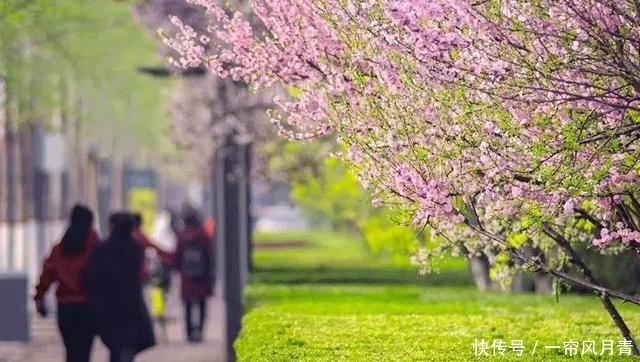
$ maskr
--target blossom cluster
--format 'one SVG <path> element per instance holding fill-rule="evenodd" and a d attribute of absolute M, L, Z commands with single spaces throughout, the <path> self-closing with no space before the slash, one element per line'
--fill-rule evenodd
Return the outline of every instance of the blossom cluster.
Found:
<path fill-rule="evenodd" d="M 297 96 L 276 99 L 273 122 L 290 138 L 310 138 L 335 132 L 348 149 L 344 156 L 359 173 L 360 180 L 375 194 L 375 200 L 400 204 L 413 211 L 416 225 L 427 223 L 456 237 L 468 236 L 462 224 L 495 235 L 522 233 L 541 241 L 549 227 L 564 230 L 573 228 L 577 219 L 585 219 L 591 226 L 584 239 L 602 248 L 617 244 L 636 249 L 640 243 L 640 207 L 639 124 L 640 62 L 636 55 L 640 49 L 640 11 L 633 0 L 493 0 L 473 2 L 465 0 L 305 0 L 254 0 L 251 5 L 259 25 L 241 12 L 223 8 L 215 0 L 191 0 L 210 16 L 208 32 L 202 35 L 175 18 L 171 20 L 181 31 L 165 41 L 182 55 L 176 62 L 183 66 L 204 65 L 221 76 L 244 81 L 260 88 L 295 87 Z"/>

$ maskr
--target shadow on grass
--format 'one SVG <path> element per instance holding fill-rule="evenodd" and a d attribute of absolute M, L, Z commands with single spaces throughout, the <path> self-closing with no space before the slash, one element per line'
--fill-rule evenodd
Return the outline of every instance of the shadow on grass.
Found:
<path fill-rule="evenodd" d="M 275 267 L 257 267 L 251 274 L 251 282 L 271 284 L 355 284 L 378 285 L 411 285 L 434 286 L 473 286 L 472 276 L 467 270 L 451 271 L 446 271 L 424 275 L 419 275 L 415 269 L 385 268 L 368 269 L 364 268 L 342 268 L 317 266 L 319 267 L 312 267 L 279 268 Z"/>
<path fill-rule="evenodd" d="M 423 275 L 419 275 L 415 269 L 388 268 L 377 268 L 373 269 L 357 268 L 317 266 L 313 267 L 256 267 L 250 275 L 250 281 L 255 284 L 289 286 L 317 284 L 317 285 L 368 286 L 435 286 L 458 287 L 473 287 L 472 277 L 468 270 L 453 270 Z M 245 296 L 244 303 L 245 313 L 260 305 L 269 301 L 271 297 L 261 294 Z"/>

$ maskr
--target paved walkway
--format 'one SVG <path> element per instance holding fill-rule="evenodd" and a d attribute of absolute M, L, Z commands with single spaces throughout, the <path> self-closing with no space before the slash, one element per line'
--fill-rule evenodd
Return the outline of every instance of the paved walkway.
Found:
<path fill-rule="evenodd" d="M 204 342 L 199 344 L 191 344 L 186 342 L 183 324 L 182 308 L 176 295 L 172 294 L 168 301 L 169 315 L 175 319 L 168 325 L 168 341 L 163 341 L 161 332 L 156 328 L 157 346 L 140 354 L 135 362 L 220 362 L 222 350 L 222 327 L 223 305 L 219 297 L 215 297 L 210 300 L 208 307 L 208 318 Z M 35 316 L 32 323 L 32 341 L 28 343 L 0 342 L 0 362 L 64 362 L 64 350 L 57 330 L 55 316 L 44 319 Z M 108 351 L 96 337 L 91 360 L 97 362 L 108 361 Z M 173 288 L 174 292 L 179 288 Z"/>

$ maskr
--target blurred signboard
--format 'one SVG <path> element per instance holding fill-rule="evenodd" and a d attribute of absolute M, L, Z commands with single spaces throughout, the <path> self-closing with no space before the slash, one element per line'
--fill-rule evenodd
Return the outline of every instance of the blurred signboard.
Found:
<path fill-rule="evenodd" d="M 49 175 L 54 174 L 58 174 L 66 170 L 67 166 L 66 152 L 67 152 L 65 139 L 62 133 L 56 133 L 46 132 L 39 128 L 34 129 L 34 148 L 37 168 Z"/>
<path fill-rule="evenodd" d="M 150 233 L 157 213 L 158 200 L 156 175 L 153 170 L 145 169 L 125 169 L 124 176 L 125 198 L 125 204 L 128 210 L 140 213 L 143 219 L 142 229 L 147 233 Z"/>

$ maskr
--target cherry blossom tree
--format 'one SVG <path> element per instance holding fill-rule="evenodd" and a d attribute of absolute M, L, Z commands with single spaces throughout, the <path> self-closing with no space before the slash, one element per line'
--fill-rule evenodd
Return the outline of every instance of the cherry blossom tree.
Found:
<path fill-rule="evenodd" d="M 484 254 L 499 266 L 502 262 L 549 275 L 595 291 L 626 340 L 636 341 L 611 301 L 611 296 L 640 305 L 640 298 L 605 288 L 576 252 L 575 245 L 581 242 L 605 252 L 640 252 L 640 125 L 638 97 L 640 93 L 640 4 L 634 0 L 305 0 L 255 0 L 250 4 L 261 25 L 257 29 L 242 12 L 224 8 L 212 0 L 192 0 L 209 17 L 207 31 L 196 31 L 175 17 L 170 20 L 181 32 L 164 40 L 181 55 L 173 61 L 184 67 L 203 65 L 218 75 L 244 81 L 257 88 L 295 87 L 295 97 L 276 98 L 271 118 L 283 135 L 301 140 L 335 133 L 348 150 L 343 156 L 358 172 L 361 182 L 376 196 L 375 202 L 410 211 L 415 226 L 429 226 L 443 243 L 437 250 L 424 250 L 415 258 L 428 267 L 429 256 L 452 245 L 462 245 L 467 252 Z M 579 274 L 566 270 L 569 263 Z"/>
<path fill-rule="evenodd" d="M 229 132 L 236 132 L 243 141 L 252 141 L 256 149 L 261 149 L 264 144 L 277 137 L 265 116 L 265 111 L 272 106 L 273 92 L 250 92 L 246 83 L 237 82 L 230 79 L 222 79 L 212 74 L 202 73 L 196 66 L 182 73 L 180 69 L 162 69 L 158 71 L 175 75 L 178 79 L 175 86 L 167 96 L 167 111 L 170 121 L 168 136 L 179 151 L 175 159 L 180 173 L 203 179 L 209 177 L 210 155 L 221 146 Z M 168 14 L 176 15 L 192 28 L 205 32 L 209 18 L 199 7 L 181 0 L 137 0 L 133 7 L 133 14 L 136 21 L 155 34 L 159 28 L 167 29 L 170 25 Z M 176 56 L 175 50 L 159 42 L 158 52 L 165 56 Z M 254 157 L 254 170 L 259 172 L 266 167 L 260 157 Z M 177 77 L 181 72 L 183 77 Z"/>

